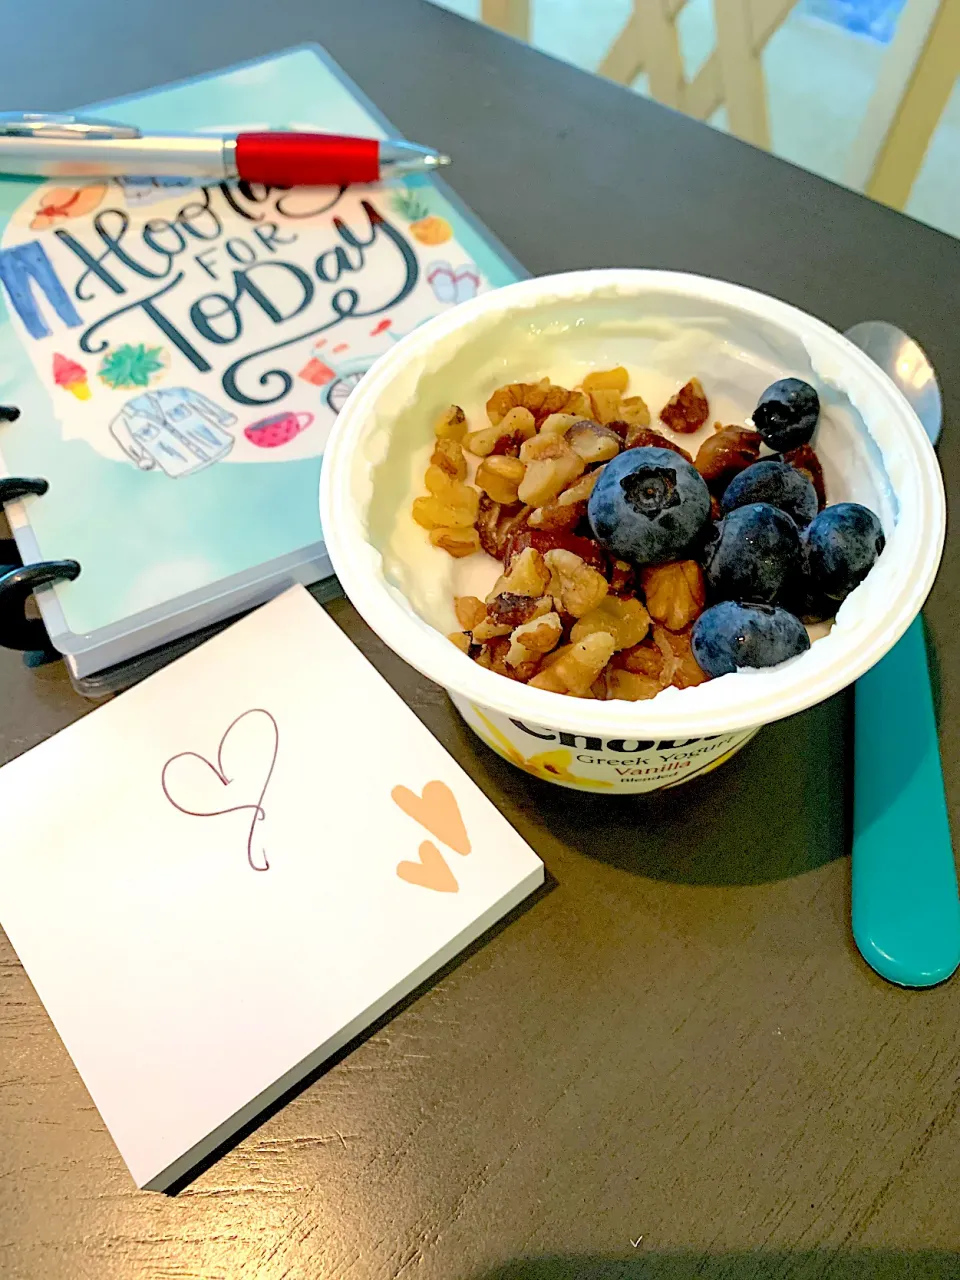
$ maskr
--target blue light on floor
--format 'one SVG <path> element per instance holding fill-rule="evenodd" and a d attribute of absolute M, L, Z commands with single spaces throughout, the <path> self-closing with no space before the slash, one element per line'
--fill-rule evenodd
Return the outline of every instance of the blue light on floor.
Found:
<path fill-rule="evenodd" d="M 885 44 L 889 43 L 895 31 L 897 20 L 906 0 L 802 0 L 800 7 L 801 11 L 853 33 L 866 36 Z"/>

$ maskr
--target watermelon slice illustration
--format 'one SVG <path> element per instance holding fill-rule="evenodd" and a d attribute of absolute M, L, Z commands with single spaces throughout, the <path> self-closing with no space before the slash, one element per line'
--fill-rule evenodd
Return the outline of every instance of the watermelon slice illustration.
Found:
<path fill-rule="evenodd" d="M 287 444 L 313 423 L 315 417 L 311 413 L 290 411 L 263 419 L 245 428 L 244 433 L 245 438 L 256 447 L 271 449 Z"/>

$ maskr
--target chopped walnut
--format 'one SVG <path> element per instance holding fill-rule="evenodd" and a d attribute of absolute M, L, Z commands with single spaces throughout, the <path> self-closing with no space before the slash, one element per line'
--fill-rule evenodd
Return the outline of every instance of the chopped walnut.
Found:
<path fill-rule="evenodd" d="M 667 626 L 671 631 L 680 631 L 692 623 L 703 610 L 706 596 L 704 577 L 700 566 L 695 560 L 685 560 L 646 568 L 641 571 L 641 581 L 651 617 Z"/>
<path fill-rule="evenodd" d="M 587 464 L 607 461 L 619 454 L 621 442 L 616 431 L 587 419 L 579 419 L 568 429 L 565 439 L 570 446 Z"/>
<path fill-rule="evenodd" d="M 621 595 L 632 593 L 635 585 L 635 573 L 632 565 L 625 561 L 615 559 L 612 564 L 609 575 L 609 590 L 612 594 Z"/>
<path fill-rule="evenodd" d="M 497 637 L 486 643 L 477 659 L 479 664 L 504 676 L 525 683 L 536 673 L 539 665 L 539 657 L 535 654 L 527 661 L 512 667 L 506 660 L 510 649 L 510 641 L 505 637 Z"/>
<path fill-rule="evenodd" d="M 471 526 L 477 518 L 479 507 L 479 494 L 471 486 L 463 485 L 460 492 L 452 493 L 447 498 L 441 498 L 433 494 L 415 499 L 412 508 L 413 519 L 427 530 Z"/>
<path fill-rule="evenodd" d="M 498 622 L 488 616 L 481 621 L 473 630 L 473 639 L 475 643 L 484 644 L 495 638 L 508 636 L 513 629 L 513 625 L 507 622 Z"/>
<path fill-rule="evenodd" d="M 431 466 L 436 467 L 454 480 L 461 482 L 465 480 L 467 475 L 467 465 L 462 446 L 458 441 L 448 438 L 441 438 L 436 441 L 434 450 L 430 460 Z"/>
<path fill-rule="evenodd" d="M 606 424 L 622 417 L 622 396 L 618 390 L 602 389 L 597 389 L 589 392 L 592 409 L 591 417 L 601 424 Z"/>
<path fill-rule="evenodd" d="M 817 495 L 818 503 L 818 509 L 822 511 L 826 503 L 826 497 L 824 476 L 821 464 L 817 455 L 810 445 L 802 445 L 781 455 L 782 460 L 806 475 L 813 485 Z"/>
<path fill-rule="evenodd" d="M 692 462 L 692 455 L 680 446 L 654 429 L 644 425 L 632 426 L 628 424 L 624 437 L 624 449 L 630 449 L 640 447 L 654 447 L 668 449 L 684 457 L 687 461 Z M 610 424 L 616 429 L 619 424 Z"/>
<path fill-rule="evenodd" d="M 555 413 L 548 416 L 543 422 L 539 430 L 539 435 L 563 435 L 579 419 L 574 414 L 566 413 Z"/>
<path fill-rule="evenodd" d="M 518 486 L 524 477 L 526 466 L 519 458 L 492 455 L 485 458 L 478 468 L 474 482 L 496 503 L 508 505 L 515 503 L 518 497 Z"/>
<path fill-rule="evenodd" d="M 613 668 L 606 673 L 607 698 L 612 699 L 632 701 L 647 700 L 656 696 L 661 690 L 660 681 L 655 678 L 627 670 Z"/>
<path fill-rule="evenodd" d="M 522 550 L 532 546 L 543 555 L 552 550 L 561 549 L 571 552 L 602 573 L 607 569 L 608 559 L 602 547 L 595 540 L 571 533 L 521 527 L 512 534 L 506 545 L 503 560 L 508 570 Z"/>
<path fill-rule="evenodd" d="M 526 547 L 515 559 L 506 573 L 500 578 L 487 598 L 488 604 L 497 596 L 505 592 L 528 597 L 541 597 L 546 593 L 551 583 L 551 572 L 540 553 L 532 547 Z"/>
<path fill-rule="evenodd" d="M 574 625 L 570 633 L 571 641 L 576 642 L 597 631 L 606 632 L 612 636 L 617 650 L 627 649 L 639 643 L 646 635 L 650 626 L 650 618 L 644 605 L 635 598 L 621 598 L 608 594 L 599 605 L 582 616 Z"/>
<path fill-rule="evenodd" d="M 627 389 L 629 378 L 628 370 L 620 365 L 612 369 L 604 371 L 593 371 L 582 380 L 582 388 L 589 393 L 595 390 L 614 390 L 622 393 Z"/>
<path fill-rule="evenodd" d="M 464 631 L 450 633 L 447 637 L 453 644 L 465 654 L 469 654 L 471 643 L 471 637 Z"/>
<path fill-rule="evenodd" d="M 614 662 L 616 667 L 647 678 L 656 681 L 659 687 L 666 687 L 669 683 L 669 679 L 663 680 L 665 661 L 663 652 L 653 641 L 652 637 L 648 636 L 645 641 L 631 648 L 620 651 L 616 656 Z"/>
<path fill-rule="evenodd" d="M 587 501 L 604 468 L 605 464 L 595 468 L 578 479 L 561 493 L 556 500 L 561 506 L 574 505 Z"/>
<path fill-rule="evenodd" d="M 461 442 L 465 433 L 467 424 L 464 412 L 458 405 L 451 405 L 442 412 L 435 425 L 435 434 L 438 439 L 448 439 Z"/>
<path fill-rule="evenodd" d="M 514 407 L 524 407 L 539 421 L 555 413 L 561 412 L 578 413 L 583 412 L 582 405 L 586 398 L 583 392 L 569 390 L 551 383 L 547 377 L 536 383 L 514 383 L 498 388 L 487 401 L 486 409 L 490 422 L 496 426 Z"/>
<path fill-rule="evenodd" d="M 646 404 L 640 396 L 624 397 L 621 402 L 618 420 L 624 422 L 633 427 L 648 427 L 650 422 L 650 413 Z"/>
<path fill-rule="evenodd" d="M 713 492 L 720 494 L 735 476 L 758 460 L 760 448 L 762 442 L 758 432 L 744 428 L 717 424 L 715 434 L 704 441 L 699 448 L 694 465 Z"/>
<path fill-rule="evenodd" d="M 691 433 L 699 430 L 707 422 L 709 414 L 709 405 L 701 383 L 697 378 L 691 378 L 668 402 L 661 411 L 660 416 L 661 421 L 670 428 L 680 433 Z"/>
<path fill-rule="evenodd" d="M 476 528 L 471 525 L 456 527 L 443 527 L 430 530 L 429 537 L 431 544 L 442 549 L 455 558 L 462 558 L 471 555 L 480 550 L 479 536 Z"/>
<path fill-rule="evenodd" d="M 548 652 L 556 646 L 561 638 L 563 629 L 559 615 L 555 612 L 549 612 L 541 617 L 518 626 L 511 635 L 511 645 L 505 661 L 515 667 L 537 655 Z"/>
<path fill-rule="evenodd" d="M 486 607 L 487 615 L 492 622 L 498 625 L 507 625 L 511 630 L 536 618 L 541 617 L 552 610 L 552 602 L 550 596 L 533 597 L 507 591 L 495 596 Z"/>
<path fill-rule="evenodd" d="M 614 642 L 611 636 L 602 632 L 595 632 L 579 642 L 566 647 L 564 653 L 530 680 L 531 686 L 552 691 L 582 696 L 586 695 L 614 652 Z"/>
<path fill-rule="evenodd" d="M 488 554 L 497 559 L 503 558 L 506 545 L 513 533 L 524 525 L 532 509 L 519 503 L 507 506 L 495 502 L 484 493 L 480 493 L 479 510 L 476 522 L 482 548 Z"/>
<path fill-rule="evenodd" d="M 543 506 L 535 509 L 531 514 L 528 522 L 530 527 L 555 532 L 572 531 L 579 523 L 586 511 L 586 502 L 572 503 L 562 503 L 563 493 L 559 498 L 555 498 Z"/>
<path fill-rule="evenodd" d="M 547 552 L 543 559 L 544 565 L 552 574 L 549 589 L 550 594 L 560 601 L 564 612 L 576 618 L 580 618 L 598 606 L 607 594 L 608 584 L 602 573 L 588 565 L 581 557 L 567 550 L 557 549 Z"/>
<path fill-rule="evenodd" d="M 723 518 L 722 507 L 720 501 L 715 495 L 711 495 L 710 518 L 711 522 L 717 522 Z"/>
<path fill-rule="evenodd" d="M 697 663 L 692 651 L 690 631 L 674 633 L 656 624 L 653 630 L 654 641 L 664 656 L 663 680 L 681 689 L 698 685 L 709 679 Z"/>
<path fill-rule="evenodd" d="M 521 460 L 526 463 L 526 472 L 518 490 L 519 499 L 534 506 L 542 506 L 582 474 L 586 465 L 582 458 L 573 450 L 563 437 L 553 435 L 549 436 L 537 436 L 525 442 L 521 449 Z"/>
<path fill-rule="evenodd" d="M 536 432 L 536 424 L 532 413 L 524 407 L 515 407 L 491 426 L 468 433 L 463 444 L 471 452 L 484 458 L 494 452 L 501 440 L 506 441 L 507 445 L 511 448 L 534 436 Z"/>
<path fill-rule="evenodd" d="M 487 606 L 475 596 L 461 596 L 454 599 L 454 608 L 457 619 L 464 631 L 471 632 L 487 615 Z"/>

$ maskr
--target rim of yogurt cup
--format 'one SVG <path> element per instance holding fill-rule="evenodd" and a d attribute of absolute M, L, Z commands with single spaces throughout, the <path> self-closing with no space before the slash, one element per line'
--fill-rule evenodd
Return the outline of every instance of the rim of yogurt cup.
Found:
<path fill-rule="evenodd" d="M 642 269 L 605 269 L 565 273 L 522 281 L 478 296 L 423 324 L 381 357 L 350 396 L 337 420 L 325 450 L 320 481 L 320 510 L 326 548 L 344 591 L 366 622 L 394 652 L 432 681 L 481 706 L 527 722 L 609 737 L 704 737 L 774 722 L 813 706 L 853 683 L 891 649 L 919 612 L 936 578 L 945 536 L 946 508 L 942 477 L 936 456 L 918 418 L 900 391 L 864 353 L 823 322 L 780 300 L 721 280 L 684 273 Z M 683 691 L 670 688 L 648 701 L 582 699 L 529 687 L 481 667 L 402 601 L 382 575 L 380 553 L 369 540 L 353 482 L 355 468 L 372 468 L 358 449 L 373 428 L 376 408 L 397 378 L 448 337 L 473 326 L 478 320 L 596 295 L 623 296 L 625 303 L 649 293 L 673 293 L 741 312 L 784 329 L 840 361 L 845 391 L 864 393 L 903 428 L 896 442 L 902 456 L 897 545 L 900 591 L 876 620 L 863 620 L 813 643 L 809 652 L 771 669 L 738 672 Z M 829 642 L 830 656 L 813 664 L 810 658 Z"/>

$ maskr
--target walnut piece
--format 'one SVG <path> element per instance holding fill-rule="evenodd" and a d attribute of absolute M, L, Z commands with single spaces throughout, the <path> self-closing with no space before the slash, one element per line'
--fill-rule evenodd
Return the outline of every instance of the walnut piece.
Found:
<path fill-rule="evenodd" d="M 717 424 L 715 434 L 704 441 L 699 448 L 694 465 L 713 492 L 719 495 L 735 476 L 758 460 L 760 448 L 762 442 L 758 432 L 735 426 L 724 426 Z"/>
<path fill-rule="evenodd" d="M 555 692 L 586 696 L 614 652 L 614 640 L 609 634 L 595 632 L 576 644 L 566 646 L 562 655 L 530 680 L 531 686 Z"/>
<path fill-rule="evenodd" d="M 663 680 L 665 661 L 663 652 L 653 641 L 652 636 L 648 636 L 645 641 L 629 649 L 623 650 L 617 654 L 614 661 L 617 668 L 642 676 L 657 682 L 659 688 L 667 687 L 669 679 Z"/>
<path fill-rule="evenodd" d="M 415 499 L 412 508 L 413 519 L 423 527 L 431 531 L 440 528 L 455 528 L 471 526 L 477 518 L 479 506 L 479 494 L 470 486 L 460 486 L 461 491 L 453 492 L 443 499 L 433 494 Z"/>
<path fill-rule="evenodd" d="M 511 645 L 506 658 L 507 663 L 515 667 L 537 655 L 545 653 L 554 648 L 561 638 L 563 629 L 561 619 L 556 612 L 551 611 L 516 628 L 511 635 Z"/>
<path fill-rule="evenodd" d="M 461 596 L 454 599 L 454 608 L 457 619 L 464 631 L 471 632 L 487 615 L 487 609 L 484 603 L 475 596 Z"/>
<path fill-rule="evenodd" d="M 806 475 L 813 485 L 818 498 L 818 509 L 822 511 L 826 503 L 826 497 L 824 476 L 821 464 L 817 455 L 811 446 L 807 444 L 781 454 L 782 460 Z"/>
<path fill-rule="evenodd" d="M 582 502 L 586 502 L 604 469 L 605 464 L 595 468 L 578 479 L 561 493 L 556 500 L 561 506 L 574 505 Z"/>
<path fill-rule="evenodd" d="M 556 549 L 547 552 L 543 558 L 544 566 L 552 573 L 548 592 L 560 601 L 564 612 L 576 618 L 580 618 L 598 606 L 607 594 L 608 584 L 602 573 L 588 565 L 581 557 L 568 550 Z"/>
<path fill-rule="evenodd" d="M 692 378 L 671 398 L 661 411 L 660 418 L 665 425 L 680 433 L 691 433 L 697 431 L 707 422 L 709 414 L 709 405 L 701 383 L 697 378 Z"/>
<path fill-rule="evenodd" d="M 637 598 L 621 598 L 608 594 L 599 605 L 581 617 L 574 625 L 570 633 L 571 641 L 578 642 L 594 632 L 606 632 L 612 636 L 617 650 L 626 649 L 638 644 L 646 635 L 650 626 L 650 617 L 644 605 Z"/>
<path fill-rule="evenodd" d="M 431 466 L 437 468 L 453 479 L 461 482 L 465 480 L 467 475 L 467 465 L 462 446 L 458 441 L 448 438 L 441 438 L 436 441 L 434 450 L 430 460 Z"/>
<path fill-rule="evenodd" d="M 555 413 L 548 416 L 543 422 L 539 429 L 539 435 L 563 435 L 578 419 L 576 415 L 568 413 Z"/>
<path fill-rule="evenodd" d="M 674 633 L 656 624 L 653 629 L 653 640 L 664 656 L 664 666 L 662 679 L 681 689 L 698 685 L 709 679 L 698 665 L 692 651 L 690 631 Z"/>
<path fill-rule="evenodd" d="M 536 424 L 532 413 L 526 407 L 514 407 L 494 424 L 468 433 L 463 444 L 469 451 L 483 458 L 493 453 L 501 441 L 507 442 L 507 448 L 513 448 L 536 434 Z"/>
<path fill-rule="evenodd" d="M 572 392 L 566 388 L 553 384 L 547 377 L 536 383 L 514 383 L 498 388 L 487 401 L 486 409 L 490 423 L 497 425 L 514 407 L 522 407 L 531 412 L 538 422 L 555 413 L 564 412 L 579 414 L 584 412 L 584 404 L 589 405 L 585 393 L 579 390 Z"/>
<path fill-rule="evenodd" d="M 552 610 L 552 602 L 550 596 L 533 597 L 511 592 L 502 592 L 490 601 L 486 607 L 487 615 L 492 622 L 498 625 L 505 625 L 511 630 L 536 618 L 541 617 Z"/>
<path fill-rule="evenodd" d="M 620 405 L 618 420 L 624 422 L 633 427 L 648 427 L 650 422 L 650 413 L 646 404 L 640 396 L 624 397 Z"/>
<path fill-rule="evenodd" d="M 673 631 L 681 631 L 695 620 L 703 610 L 705 602 L 705 584 L 702 569 L 695 560 L 685 560 L 642 569 L 641 580 L 650 616 Z"/>
<path fill-rule="evenodd" d="M 651 699 L 661 692 L 661 686 L 659 679 L 622 669 L 611 669 L 606 673 L 607 697 L 611 699 L 634 701 Z"/>
<path fill-rule="evenodd" d="M 476 659 L 479 664 L 503 676 L 525 683 L 536 673 L 539 665 L 539 657 L 535 654 L 527 661 L 512 667 L 506 660 L 511 646 L 507 637 L 499 637 L 493 639 L 483 646 L 481 653 Z"/>
<path fill-rule="evenodd" d="M 607 461 L 619 454 L 621 443 L 620 438 L 616 431 L 587 419 L 579 419 L 567 431 L 565 439 L 576 454 L 588 464 Z"/>
<path fill-rule="evenodd" d="M 474 482 L 496 503 L 507 505 L 515 503 L 518 497 L 518 486 L 524 477 L 526 465 L 516 457 L 492 455 L 485 458 L 478 468 Z"/>
<path fill-rule="evenodd" d="M 508 505 L 496 503 L 483 492 L 479 498 L 479 508 L 476 522 L 483 551 L 497 559 L 503 558 L 506 545 L 512 534 L 524 525 L 532 509 L 519 503 Z"/>
<path fill-rule="evenodd" d="M 599 388 L 589 392 L 592 409 L 591 417 L 601 424 L 606 424 L 622 417 L 622 397 L 620 391 Z"/>
<path fill-rule="evenodd" d="M 458 405 L 451 405 L 441 413 L 435 424 L 435 434 L 438 439 L 448 439 L 461 442 L 465 433 L 467 424 L 464 412 Z"/>
<path fill-rule="evenodd" d="M 605 371 L 593 371 L 582 380 L 582 388 L 588 393 L 597 390 L 614 390 L 622 393 L 627 389 L 629 378 L 628 372 L 625 367 L 619 366 Z"/>
<path fill-rule="evenodd" d="M 554 532 L 573 531 L 586 512 L 586 502 L 574 503 L 562 503 L 562 494 L 557 498 L 553 499 L 543 506 L 535 509 L 530 515 L 528 523 L 529 527 Z"/>
<path fill-rule="evenodd" d="M 487 598 L 488 604 L 501 594 L 505 592 L 518 595 L 538 598 L 546 594 L 551 582 L 551 572 L 540 553 L 532 547 L 527 547 L 514 559 L 507 573 L 502 575 Z"/>
<path fill-rule="evenodd" d="M 441 527 L 430 530 L 429 537 L 431 544 L 446 551 L 455 558 L 462 558 L 471 555 L 480 550 L 479 536 L 476 528 L 471 525 L 456 527 Z"/>
<path fill-rule="evenodd" d="M 521 459 L 526 465 L 526 471 L 518 490 L 519 500 L 534 506 L 542 506 L 583 473 L 586 465 L 582 458 L 573 450 L 563 437 L 555 435 L 543 436 L 538 435 L 524 442 L 520 452 Z"/>
<path fill-rule="evenodd" d="M 464 631 L 450 633 L 447 638 L 462 652 L 468 655 L 471 645 L 471 637 Z"/>
<path fill-rule="evenodd" d="M 628 424 L 624 438 L 624 449 L 630 449 L 640 447 L 653 447 L 669 449 L 683 457 L 690 462 L 694 461 L 689 452 L 656 430 L 645 425 L 632 426 Z M 615 430 L 618 424 L 612 424 Z"/>

